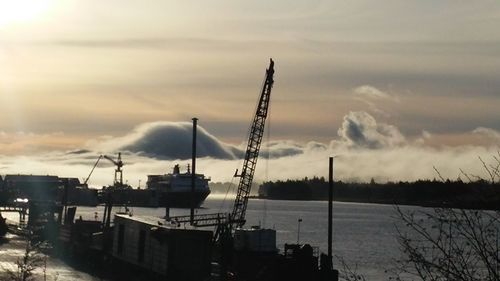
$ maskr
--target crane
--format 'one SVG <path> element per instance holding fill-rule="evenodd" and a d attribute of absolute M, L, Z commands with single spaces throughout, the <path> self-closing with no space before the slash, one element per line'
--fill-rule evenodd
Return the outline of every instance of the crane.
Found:
<path fill-rule="evenodd" d="M 114 186 L 123 186 L 123 177 L 122 168 L 124 164 L 123 163 L 121 159 L 121 154 L 119 151 L 118 155 L 117 160 L 115 160 L 112 158 L 106 155 L 103 155 L 103 159 L 104 158 L 112 162 L 116 167 L 114 177 Z"/>
<path fill-rule="evenodd" d="M 84 185 L 86 185 L 96 167 L 101 159 L 104 158 L 112 162 L 116 167 L 114 177 L 114 186 L 122 186 L 123 184 L 123 173 L 122 168 L 124 164 L 123 163 L 121 159 L 121 153 L 118 153 L 117 161 L 112 158 L 106 155 L 100 155 L 95 163 L 88 176 L 84 181 Z"/>
<path fill-rule="evenodd" d="M 274 62 L 271 58 L 269 67 L 266 71 L 266 76 L 256 111 L 251 128 L 243 165 L 242 171 L 240 175 L 234 174 L 240 178 L 237 193 L 234 203 L 232 212 L 230 216 L 229 223 L 230 223 L 237 227 L 242 227 L 245 222 L 245 216 L 248 203 L 248 199 L 250 192 L 253 179 L 258 158 L 266 121 L 270 99 L 271 91 L 274 82 L 273 78 L 274 72 Z"/>
<path fill-rule="evenodd" d="M 83 184 L 86 185 L 87 185 L 87 183 L 91 176 L 94 170 L 103 156 L 104 155 L 100 155 L 94 165 L 89 174 L 87 178 L 85 179 Z"/>
<path fill-rule="evenodd" d="M 271 58 L 269 67 L 266 71 L 266 75 L 251 128 L 242 169 L 241 174 L 238 175 L 238 170 L 236 170 L 235 176 L 240 178 L 237 191 L 237 195 L 234 202 L 232 212 L 228 214 L 217 213 L 213 214 L 204 214 L 195 216 L 194 223 L 197 226 L 218 226 L 214 236 L 214 240 L 218 240 L 220 236 L 230 234 L 233 228 L 242 227 L 245 223 L 245 218 L 248 202 L 248 198 L 250 193 L 263 135 L 269 106 L 271 92 L 274 81 L 273 79 L 274 71 L 274 62 Z M 169 219 L 178 223 L 186 223 L 190 221 L 190 216 L 176 216 Z"/>

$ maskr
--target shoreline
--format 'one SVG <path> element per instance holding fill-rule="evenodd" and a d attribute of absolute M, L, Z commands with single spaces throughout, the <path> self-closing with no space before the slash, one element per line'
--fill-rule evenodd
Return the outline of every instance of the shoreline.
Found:
<path fill-rule="evenodd" d="M 429 201 L 425 202 L 397 202 L 388 200 L 386 201 L 381 200 L 377 201 L 364 200 L 348 199 L 343 199 L 339 200 L 334 198 L 334 202 L 350 203 L 373 204 L 381 205 L 402 206 L 415 206 L 429 208 L 443 208 L 464 209 L 479 210 L 496 211 L 500 210 L 500 206 L 496 206 L 495 204 L 491 204 L 487 203 L 486 206 L 479 206 L 483 204 L 468 203 L 456 202 L 433 202 Z M 261 196 L 252 196 L 248 199 L 274 200 L 279 201 L 302 201 L 306 202 L 308 201 L 327 202 L 329 199 L 317 198 L 310 199 L 280 198 L 273 198 Z"/>

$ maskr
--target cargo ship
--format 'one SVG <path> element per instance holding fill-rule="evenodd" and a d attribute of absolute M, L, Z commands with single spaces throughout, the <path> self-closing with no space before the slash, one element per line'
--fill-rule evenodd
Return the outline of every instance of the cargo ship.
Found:
<path fill-rule="evenodd" d="M 202 174 L 195 174 L 195 187 L 194 194 L 191 190 L 192 174 L 188 166 L 187 172 L 181 173 L 179 165 L 175 164 L 172 173 L 156 175 L 149 175 L 145 189 L 133 188 L 129 185 L 117 182 L 113 185 L 104 187 L 100 192 L 99 197 L 100 204 L 105 204 L 109 194 L 111 194 L 113 205 L 122 205 L 142 207 L 149 207 L 190 208 L 192 206 L 198 209 L 210 193 L 208 182 L 211 180 Z"/>
<path fill-rule="evenodd" d="M 208 182 L 211 180 L 202 174 L 195 174 L 195 184 L 194 193 L 192 193 L 192 174 L 188 165 L 186 172 L 181 173 L 179 165 L 177 163 L 173 169 L 172 173 L 160 175 L 148 175 L 147 185 L 146 189 L 154 193 L 158 194 L 158 205 L 164 207 L 188 208 L 192 206 L 199 207 L 204 201 L 210 193 Z"/>

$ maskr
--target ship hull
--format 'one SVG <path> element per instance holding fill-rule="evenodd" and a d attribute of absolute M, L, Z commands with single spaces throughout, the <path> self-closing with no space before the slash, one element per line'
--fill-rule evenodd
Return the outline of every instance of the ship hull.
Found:
<path fill-rule="evenodd" d="M 117 189 L 113 190 L 107 189 L 109 190 L 102 191 L 99 197 L 100 203 L 104 204 L 111 195 L 112 205 L 122 205 L 140 207 L 151 207 L 155 208 L 159 207 L 182 208 L 190 208 L 194 203 L 194 207 L 197 208 L 201 206 L 206 198 L 210 194 L 210 190 L 202 191 L 197 191 L 193 193 L 189 192 L 179 192 L 161 191 L 146 189 L 141 190 L 133 189 Z"/>
<path fill-rule="evenodd" d="M 200 207 L 201 205 L 207 197 L 211 191 L 206 191 L 198 191 L 193 194 L 189 192 L 160 192 L 160 198 L 159 203 L 160 207 L 183 208 L 189 208 L 192 206 L 196 207 Z"/>

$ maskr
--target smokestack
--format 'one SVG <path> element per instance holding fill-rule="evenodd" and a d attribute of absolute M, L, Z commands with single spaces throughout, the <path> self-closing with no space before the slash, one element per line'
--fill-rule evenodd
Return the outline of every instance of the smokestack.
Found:
<path fill-rule="evenodd" d="M 196 143 L 197 123 L 198 119 L 196 118 L 192 118 L 193 124 L 192 148 L 192 155 L 191 176 L 191 199 L 190 220 L 190 224 L 193 225 L 194 223 L 194 219 L 195 197 L 195 191 L 196 169 Z"/>

